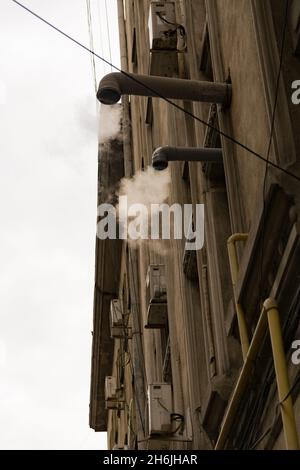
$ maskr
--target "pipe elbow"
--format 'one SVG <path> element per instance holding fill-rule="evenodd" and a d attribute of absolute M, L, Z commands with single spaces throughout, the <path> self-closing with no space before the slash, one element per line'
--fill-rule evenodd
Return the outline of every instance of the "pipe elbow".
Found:
<path fill-rule="evenodd" d="M 159 147 L 153 152 L 152 157 L 152 165 L 154 169 L 160 171 L 165 170 L 168 166 L 168 160 L 169 162 L 168 153 L 168 147 Z"/>
<path fill-rule="evenodd" d="M 114 72 L 104 76 L 100 82 L 97 93 L 97 98 L 102 104 L 109 105 L 116 104 L 120 100 L 122 93 L 120 83 L 120 78 L 122 74 L 119 72 Z"/>
<path fill-rule="evenodd" d="M 237 242 L 246 242 L 248 238 L 248 234 L 246 233 L 235 233 L 228 238 L 227 243 L 229 245 L 235 244 Z"/>
<path fill-rule="evenodd" d="M 275 299 L 271 298 L 267 298 L 269 299 L 266 299 L 263 305 L 264 308 L 266 312 L 267 312 L 273 309 L 278 309 L 278 305 Z"/>

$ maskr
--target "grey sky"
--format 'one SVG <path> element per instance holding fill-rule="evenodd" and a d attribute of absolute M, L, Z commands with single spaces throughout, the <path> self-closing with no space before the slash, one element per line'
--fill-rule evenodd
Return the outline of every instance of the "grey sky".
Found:
<path fill-rule="evenodd" d="M 1 124 L 0 153 L 1 162 L 0 185 L 0 209 L 1 219 L 0 242 L 0 449 L 82 449 L 103 448 L 107 438 L 88 429 L 88 418 L 95 238 L 96 226 L 97 140 L 96 107 L 89 54 L 28 14 L 10 0 L 0 0 L 0 102 Z M 85 0 L 24 0 L 25 4 L 85 44 L 89 44 Z M 109 58 L 104 5 L 104 0 L 98 0 L 101 21 L 98 14 L 97 0 L 91 0 L 93 10 L 95 49 Z M 114 0 L 108 0 L 113 61 L 119 65 L 116 4 Z M 110 70 L 97 61 L 97 79 Z M 101 31 L 105 44 L 100 45 Z"/>

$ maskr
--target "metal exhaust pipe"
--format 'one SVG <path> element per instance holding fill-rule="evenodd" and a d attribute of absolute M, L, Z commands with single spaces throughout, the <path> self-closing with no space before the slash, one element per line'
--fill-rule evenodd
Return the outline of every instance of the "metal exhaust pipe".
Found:
<path fill-rule="evenodd" d="M 169 161 L 190 161 L 208 163 L 222 163 L 223 159 L 222 154 L 222 149 L 218 148 L 200 148 L 178 147 L 165 146 L 157 148 L 153 153 L 152 158 L 152 165 L 156 170 L 161 171 L 167 168 Z"/>
<path fill-rule="evenodd" d="M 171 99 L 206 102 L 220 104 L 227 107 L 231 104 L 232 86 L 228 83 L 222 83 L 172 78 L 142 75 L 127 73 L 116 72 L 105 75 L 100 82 L 97 94 L 97 97 L 100 102 L 107 105 L 115 104 L 119 101 L 122 95 L 133 95 L 154 97 L 161 96 Z"/>

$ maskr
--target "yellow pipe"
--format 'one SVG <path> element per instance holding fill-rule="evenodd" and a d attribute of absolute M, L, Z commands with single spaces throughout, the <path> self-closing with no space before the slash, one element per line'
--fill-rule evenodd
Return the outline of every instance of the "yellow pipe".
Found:
<path fill-rule="evenodd" d="M 269 326 L 276 377 L 284 432 L 285 436 L 286 446 L 287 450 L 299 450 L 299 444 L 291 396 L 288 396 L 290 389 L 280 324 L 278 308 L 276 302 L 272 299 L 267 299 L 264 303 L 245 361 L 226 411 L 216 445 L 214 450 L 219 450 L 223 449 L 225 445 L 239 406 L 252 372 L 253 364 L 259 350 L 268 325 Z"/>
<path fill-rule="evenodd" d="M 299 444 L 292 399 L 293 398 L 289 395 L 290 387 L 286 362 L 281 329 L 278 307 L 275 301 L 271 299 L 267 299 L 264 304 L 264 307 L 267 313 L 270 334 L 273 354 L 274 364 L 276 374 L 277 386 L 284 432 L 286 447 L 287 450 L 299 450 Z"/>
<path fill-rule="evenodd" d="M 235 285 L 237 281 L 238 273 L 239 268 L 236 253 L 235 246 L 236 242 L 241 241 L 247 241 L 248 237 L 248 234 L 242 233 L 236 233 L 229 237 L 228 241 L 227 242 L 228 246 L 228 250 L 229 250 L 233 249 L 232 254 L 230 258 L 230 265 L 232 277 L 232 281 L 234 285 Z"/>
<path fill-rule="evenodd" d="M 240 338 L 243 358 L 245 361 L 249 347 L 249 338 L 248 333 L 247 326 L 244 313 L 242 307 L 238 302 L 236 297 L 235 288 L 237 282 L 239 269 L 237 256 L 235 244 L 239 241 L 246 241 L 249 235 L 242 233 L 238 233 L 233 235 L 228 239 L 227 244 L 231 275 L 234 294 L 235 305 L 237 317 Z"/>
<path fill-rule="evenodd" d="M 267 319 L 264 308 L 263 308 L 260 316 L 248 351 L 240 374 L 226 411 L 222 424 L 218 439 L 214 450 L 219 450 L 223 449 L 225 445 L 234 420 L 241 400 L 248 384 L 253 367 L 255 358 L 258 352 L 267 328 Z"/>

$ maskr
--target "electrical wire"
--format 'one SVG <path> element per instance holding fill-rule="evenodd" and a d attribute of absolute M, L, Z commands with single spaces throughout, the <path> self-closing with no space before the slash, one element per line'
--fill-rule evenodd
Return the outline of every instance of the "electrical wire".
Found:
<path fill-rule="evenodd" d="M 131 255 L 131 250 L 129 247 L 128 254 L 128 258 L 129 266 L 131 266 L 131 274 L 133 282 L 132 281 L 134 292 L 134 301 L 135 299 L 134 305 L 135 313 L 131 313 L 136 315 L 138 324 L 138 333 L 141 337 L 142 332 L 140 320 L 140 311 L 139 306 L 137 300 L 137 295 L 136 288 L 134 280 L 134 274 L 133 263 Z M 142 343 L 141 345 L 142 359 L 138 355 L 139 363 L 139 368 L 142 372 L 146 387 L 148 389 L 147 377 L 145 367 L 145 362 L 144 349 Z M 143 416 L 139 399 L 136 393 L 136 399 L 140 420 L 144 434 L 146 437 L 146 433 L 145 429 Z"/>
<path fill-rule="evenodd" d="M 163 33 L 165 37 L 170 37 L 175 36 L 178 30 L 178 32 L 180 37 L 183 42 L 183 44 L 179 45 L 180 44 L 178 40 L 177 41 L 177 48 L 178 52 L 182 52 L 187 49 L 185 48 L 187 47 L 186 42 L 186 32 L 184 27 L 182 24 L 176 23 L 171 22 L 164 18 L 161 13 L 157 12 L 156 14 L 161 21 L 166 24 L 172 26 L 176 29 L 169 29 L 168 31 L 164 31 Z"/>
<path fill-rule="evenodd" d="M 127 319 L 127 325 L 123 324 L 123 328 L 124 336 L 123 342 L 124 346 L 120 345 L 122 348 L 122 357 L 123 361 L 121 365 L 123 372 L 125 378 L 125 369 L 127 365 L 129 365 L 133 380 L 135 380 L 135 374 L 132 357 L 129 348 L 127 348 L 128 359 L 125 364 L 125 344 L 127 344 L 129 339 L 128 334 L 128 317 Z M 135 396 L 139 416 L 144 436 L 145 434 L 145 428 L 143 418 L 143 414 L 141 409 L 140 398 L 136 393 Z M 113 264 L 114 262 L 114 271 L 115 281 L 117 285 L 119 280 L 117 273 L 118 272 L 117 265 L 117 260 L 116 258 L 117 254 L 114 250 Z M 143 361 L 145 361 L 143 348 L 142 347 Z M 142 370 L 141 362 L 139 365 L 140 369 L 144 372 L 144 368 Z M 139 311 L 137 310 L 137 314 L 139 319 Z M 145 378 L 145 373 L 143 375 Z M 134 288 L 135 290 L 135 283 Z"/>
<path fill-rule="evenodd" d="M 174 26 L 176 28 L 174 31 L 178 30 L 181 36 L 184 37 L 186 36 L 186 32 L 184 27 L 182 24 L 176 23 L 171 22 L 167 20 L 160 14 L 162 13 L 157 12 L 156 14 L 160 19 L 160 20 L 166 24 Z"/>
<path fill-rule="evenodd" d="M 275 408 L 274 418 L 273 419 L 272 423 L 260 437 L 256 439 L 256 440 L 252 445 L 250 449 L 250 450 L 254 450 L 263 440 L 266 437 L 272 432 L 276 424 L 277 420 L 279 416 L 279 404 L 277 404 Z"/>
<path fill-rule="evenodd" d="M 128 347 L 127 349 L 128 357 L 128 361 L 125 361 L 125 346 L 128 341 L 129 337 L 127 328 L 128 326 L 129 315 L 124 313 L 124 303 L 122 300 L 122 315 L 124 318 L 124 322 L 122 326 L 123 332 L 123 338 L 120 342 L 120 347 L 119 352 L 122 353 L 118 355 L 117 362 L 117 372 L 119 376 L 121 367 L 125 377 L 125 367 L 129 365 L 133 380 L 135 381 L 136 376 L 133 364 L 132 356 Z M 120 270 L 118 264 L 118 258 L 117 250 L 113 250 L 112 253 L 113 275 L 115 284 L 119 286 L 120 280 Z M 135 399 L 137 407 L 137 413 L 141 423 L 144 436 L 146 433 L 143 416 L 145 415 L 141 408 L 140 398 L 138 394 L 135 393 Z M 141 362 L 141 358 L 139 354 L 137 357 L 138 364 L 137 366 L 142 372 L 146 383 L 147 383 L 144 364 L 145 360 L 143 347 L 142 350 L 142 358 L 143 362 Z M 137 315 L 138 322 L 139 328 L 139 335 L 141 335 L 141 330 L 139 304 L 137 303 L 131 304 L 135 310 L 131 315 Z M 131 267 L 133 279 L 133 267 L 131 255 L 129 260 L 130 264 L 128 270 L 130 275 L 130 265 Z M 137 294 L 135 288 L 135 283 L 133 283 L 134 289 L 134 296 L 137 300 Z M 125 324 L 125 318 L 127 318 L 126 325 Z M 100 151 L 101 154 L 101 148 Z"/>
<path fill-rule="evenodd" d="M 268 397 L 270 390 L 270 386 L 271 380 L 266 379 L 263 384 L 259 384 L 260 388 L 259 393 L 257 399 L 257 390 L 254 394 L 253 399 L 249 401 L 249 407 L 247 417 L 248 421 L 248 425 L 245 426 L 246 432 L 243 428 L 244 437 L 243 435 L 243 449 L 247 449 L 250 448 L 256 435 L 257 435 L 257 430 L 261 421 L 262 416 L 265 408 L 266 401 Z M 269 371 L 266 376 L 269 377 Z"/>
<path fill-rule="evenodd" d="M 274 419 L 272 424 L 260 437 L 255 440 L 254 444 L 250 444 L 250 449 L 254 449 L 270 432 L 272 432 L 279 414 L 279 408 L 294 392 L 298 388 L 300 384 L 300 373 L 298 373 L 296 377 L 292 386 L 287 394 L 281 401 L 277 403 L 275 410 L 275 414 Z M 288 330 L 290 328 L 289 323 L 290 325 L 290 320 L 289 320 L 293 313 L 297 312 L 299 301 L 300 287 L 296 291 L 296 296 L 293 301 L 288 314 L 288 318 L 284 326 L 284 330 Z M 270 363 L 269 372 L 265 375 L 269 378 L 265 380 L 270 383 L 274 380 L 274 366 L 273 361 L 271 365 Z M 259 423 L 257 422 L 253 424 L 255 428 L 259 428 Z"/>
<path fill-rule="evenodd" d="M 88 26 L 89 38 L 90 48 L 92 52 L 94 52 L 94 42 L 93 34 L 92 17 L 90 0 L 86 0 L 87 16 Z M 97 85 L 96 70 L 95 57 L 94 53 L 90 54 L 91 62 L 92 73 L 93 79 L 93 83 L 96 94 L 97 92 Z"/>
<path fill-rule="evenodd" d="M 128 342 L 129 337 L 127 328 L 128 326 L 129 314 L 124 314 L 124 310 L 122 307 L 122 314 L 124 318 L 124 322 L 122 326 L 123 330 L 124 337 L 125 338 L 121 339 L 116 362 L 118 379 L 122 373 L 125 378 L 125 369 L 129 364 L 131 374 L 134 381 L 135 379 L 135 373 L 131 353 L 129 348 L 127 348 L 128 360 L 125 360 L 125 346 Z M 118 286 L 120 282 L 120 270 L 118 264 L 117 255 L 117 250 L 112 250 L 112 259 L 114 282 Z M 145 428 L 143 418 L 143 413 L 141 409 L 140 398 L 136 393 L 135 395 L 135 399 L 137 407 L 138 413 L 141 423 L 144 436 L 145 434 Z M 126 387 L 124 387 L 125 393 L 125 405 L 126 403 Z M 110 296 L 115 296 L 117 293 L 109 293 Z M 96 283 L 95 285 L 96 289 L 97 287 Z M 141 359 L 138 357 L 139 361 Z M 122 302 L 123 308 L 124 306 Z M 101 148 L 100 153 L 101 155 Z"/>
<path fill-rule="evenodd" d="M 128 258 L 129 264 L 131 268 L 131 275 L 133 280 L 133 284 L 135 303 L 136 312 L 138 324 L 138 334 L 142 336 L 142 329 L 140 319 L 140 311 L 139 306 L 137 302 L 137 295 L 136 288 L 134 280 L 134 275 L 133 262 L 131 254 L 131 250 L 129 247 L 128 254 Z M 141 347 L 142 353 L 142 360 L 143 368 L 140 366 L 141 370 L 143 369 L 144 377 L 146 382 L 146 388 L 148 387 L 147 378 L 145 370 L 145 362 L 144 349 L 145 348 Z"/>
<path fill-rule="evenodd" d="M 156 398 L 156 399 L 158 403 L 161 407 L 163 409 L 169 413 L 171 418 L 171 421 L 180 422 L 180 423 L 177 428 L 170 433 L 171 434 L 173 435 L 177 433 L 184 425 L 185 419 L 183 415 L 178 413 L 173 413 L 163 404 L 159 398 Z"/>
<path fill-rule="evenodd" d="M 128 417 L 129 415 L 128 422 L 128 426 L 130 429 L 130 430 L 135 437 L 136 435 L 136 433 L 132 426 L 131 419 L 131 410 L 132 398 L 131 401 L 129 405 L 125 402 L 125 406 L 127 409 Z"/>
<path fill-rule="evenodd" d="M 222 136 L 240 147 L 257 158 L 266 163 L 266 168 L 264 178 L 264 208 L 263 217 L 265 212 L 265 194 L 268 171 L 270 166 L 299 181 L 300 181 L 300 177 L 289 171 L 270 161 L 270 153 L 272 144 L 275 125 L 276 113 L 280 80 L 283 61 L 284 49 L 287 26 L 288 13 L 289 7 L 289 0 L 286 0 L 285 19 L 282 44 L 280 58 L 280 65 L 277 79 L 275 100 L 271 125 L 271 130 L 267 154 L 266 158 L 256 152 L 227 134 L 218 129 L 206 122 L 172 101 L 151 88 L 147 86 L 131 75 L 120 69 L 112 64 L 110 38 L 107 9 L 107 2 L 105 1 L 106 11 L 107 29 L 109 38 L 110 62 L 93 51 L 92 28 L 90 37 L 91 41 L 91 47 L 89 48 L 84 45 L 30 9 L 23 4 L 16 0 L 11 0 L 16 4 L 58 32 L 76 44 L 90 53 L 93 57 L 97 57 L 113 69 L 117 70 L 132 80 L 138 83 L 144 87 L 176 108 L 182 111 L 197 121 L 217 132 Z M 271 426 L 254 444 L 251 448 L 255 448 L 258 444 L 272 429 Z M 290 395 L 300 380 L 300 376 L 298 378 L 288 394 L 281 403 L 283 403 Z M 90 5 L 89 4 L 88 13 L 89 29 L 91 26 Z M 140 418 L 143 417 L 138 403 Z M 143 420 L 141 419 L 142 427 L 143 425 Z M 93 63 L 93 70 L 94 68 L 94 61 Z"/>
<path fill-rule="evenodd" d="M 131 80 L 139 84 L 152 93 L 157 97 L 162 99 L 166 102 L 202 124 L 216 132 L 226 139 L 230 141 L 260 160 L 266 162 L 270 166 L 282 172 L 292 178 L 300 182 L 300 177 L 286 169 L 268 160 L 257 152 L 253 150 L 246 145 L 240 142 L 233 137 L 229 135 L 205 121 L 171 100 L 145 84 L 132 75 L 114 65 L 106 59 L 97 54 L 80 42 L 54 25 L 27 7 L 23 4 L 16 0 L 10 0 L 13 2 L 61 34 L 82 48 L 91 53 L 108 65 L 122 74 Z"/>
<path fill-rule="evenodd" d="M 100 12 L 99 1 L 101 0 L 97 0 L 96 4 L 97 6 L 98 19 L 99 27 L 99 31 L 100 47 L 100 51 L 102 57 L 104 55 L 103 44 L 103 37 L 102 24 Z M 102 68 L 103 76 L 105 73 L 105 65 L 106 65 L 102 60 Z"/>
<path fill-rule="evenodd" d="M 136 393 L 135 396 L 139 417 L 144 435 L 146 435 L 146 432 L 144 424 L 143 415 L 141 408 L 140 399 Z M 147 380 L 144 366 L 145 362 L 144 351 L 142 346 L 142 364 L 141 362 L 141 358 L 138 356 L 140 370 L 143 372 L 143 376 L 147 385 Z M 119 282 L 117 264 L 117 254 L 114 250 L 113 264 L 114 262 L 114 274 L 116 285 Z M 135 381 L 135 374 L 132 357 L 129 349 L 127 350 L 128 356 L 128 362 L 130 366 L 132 376 Z M 140 313 L 137 302 L 135 304 L 136 310 L 135 315 L 136 313 L 139 325 L 139 334 L 141 334 Z M 123 325 L 124 331 L 124 343 L 128 342 L 128 332 L 125 325 Z M 137 294 L 135 288 L 135 284 L 133 281 L 134 291 L 134 296 L 137 300 Z M 133 277 L 133 266 L 131 257 L 130 255 L 132 275 Z M 123 361 L 122 366 L 125 373 L 125 367 L 127 364 Z M 124 347 L 123 349 L 123 356 L 125 356 Z M 128 325 L 128 319 L 127 321 L 127 327 Z"/>
<path fill-rule="evenodd" d="M 107 33 L 108 39 L 109 51 L 109 55 L 111 71 L 112 71 L 113 68 L 112 63 L 111 43 L 110 38 L 110 30 L 109 26 L 108 15 L 107 0 L 105 0 L 105 4 L 106 20 Z"/>
<path fill-rule="evenodd" d="M 260 297 L 263 298 L 263 269 L 264 255 L 266 215 L 266 197 L 267 181 L 268 173 L 270 162 L 270 156 L 275 126 L 276 116 L 280 83 L 283 61 L 286 39 L 288 20 L 289 9 L 290 1 L 286 0 L 284 15 L 284 20 L 280 52 L 280 56 L 279 67 L 277 75 L 276 85 L 275 92 L 275 97 L 272 114 L 270 135 L 268 145 L 266 159 L 266 164 L 263 183 L 263 202 L 262 225 L 261 245 L 260 268 Z"/>
<path fill-rule="evenodd" d="M 298 386 L 300 383 L 300 374 L 299 374 L 290 390 L 284 398 L 283 398 L 279 404 L 282 405 L 291 395 Z"/>

